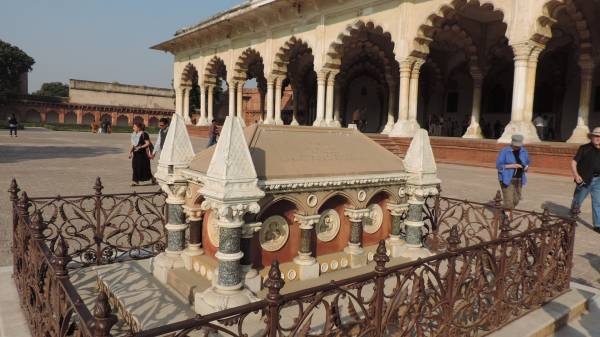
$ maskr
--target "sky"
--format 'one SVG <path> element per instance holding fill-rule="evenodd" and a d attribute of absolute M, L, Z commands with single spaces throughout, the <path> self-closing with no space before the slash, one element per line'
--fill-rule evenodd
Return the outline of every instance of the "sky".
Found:
<path fill-rule="evenodd" d="M 42 83 L 57 81 L 67 83 L 69 79 L 79 79 L 163 87 L 170 87 L 173 75 L 173 55 L 159 51 L 150 50 L 149 47 L 171 38 L 177 29 L 191 25 L 238 4 L 244 0 L 0 0 L 0 39 L 22 49 L 36 61 L 29 75 L 29 93 L 38 90 Z"/>

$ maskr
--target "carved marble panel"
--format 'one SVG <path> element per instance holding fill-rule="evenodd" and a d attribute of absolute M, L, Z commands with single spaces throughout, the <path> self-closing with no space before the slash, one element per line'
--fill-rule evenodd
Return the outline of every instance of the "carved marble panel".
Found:
<path fill-rule="evenodd" d="M 340 219 L 339 215 L 336 210 L 332 209 L 328 209 L 323 212 L 319 221 L 316 227 L 317 238 L 323 242 L 327 242 L 331 241 L 338 235 L 340 228 Z"/>
<path fill-rule="evenodd" d="M 259 233 L 259 238 L 262 249 L 266 251 L 272 252 L 280 250 L 284 246 L 287 241 L 289 237 L 289 226 L 286 219 L 284 217 L 277 215 L 273 215 L 265 220 L 262 224 L 261 229 Z"/>

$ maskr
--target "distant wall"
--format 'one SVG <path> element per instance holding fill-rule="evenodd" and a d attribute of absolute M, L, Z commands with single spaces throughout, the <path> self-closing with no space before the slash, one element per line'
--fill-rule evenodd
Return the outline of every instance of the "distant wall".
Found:
<path fill-rule="evenodd" d="M 111 83 L 90 81 L 76 80 L 71 79 L 69 85 L 69 98 L 70 103 L 136 107 L 138 108 L 165 109 L 172 110 L 175 106 L 175 99 L 174 91 L 170 89 L 131 85 L 125 85 L 117 83 Z"/>

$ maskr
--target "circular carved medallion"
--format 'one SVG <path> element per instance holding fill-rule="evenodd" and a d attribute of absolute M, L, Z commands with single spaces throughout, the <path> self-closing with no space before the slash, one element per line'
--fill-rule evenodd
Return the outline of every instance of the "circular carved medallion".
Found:
<path fill-rule="evenodd" d="M 339 215 L 336 210 L 332 209 L 328 209 L 323 212 L 316 227 L 317 238 L 324 242 L 328 242 L 332 240 L 336 237 L 339 232 L 340 226 L 340 220 Z"/>
<path fill-rule="evenodd" d="M 362 202 L 363 201 L 366 199 L 366 191 L 362 190 L 360 190 L 357 195 L 358 201 Z"/>
<path fill-rule="evenodd" d="M 382 224 L 383 220 L 383 211 L 379 204 L 371 204 L 368 208 L 370 211 L 370 218 L 365 219 L 363 225 L 363 229 L 366 233 L 371 234 L 377 232 L 380 228 Z"/>
<path fill-rule="evenodd" d="M 273 215 L 265 220 L 262 225 L 259 235 L 260 244 L 262 248 L 266 251 L 274 252 L 280 249 L 284 246 L 287 241 L 289 237 L 289 227 L 287 221 L 284 217 L 277 215 Z"/>
<path fill-rule="evenodd" d="M 207 232 L 210 243 L 215 247 L 219 247 L 219 232 L 220 232 L 218 224 L 218 218 L 215 212 L 210 212 L 208 219 L 208 221 Z"/>
<path fill-rule="evenodd" d="M 318 201 L 318 199 L 316 195 L 312 194 L 307 197 L 307 205 L 310 207 L 315 207 L 317 205 Z"/>

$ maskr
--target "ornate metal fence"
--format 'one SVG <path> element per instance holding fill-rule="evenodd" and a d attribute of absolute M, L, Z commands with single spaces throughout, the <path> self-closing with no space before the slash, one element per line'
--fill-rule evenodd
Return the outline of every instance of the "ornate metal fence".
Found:
<path fill-rule="evenodd" d="M 385 244 L 381 241 L 374 258 L 376 265 L 371 273 L 288 294 L 280 294 L 284 284 L 277 262 L 273 264 L 265 284 L 268 291 L 266 299 L 248 305 L 131 334 L 127 336 L 194 336 L 217 332 L 223 335 L 240 337 L 259 336 L 279 337 L 296 336 L 484 336 L 551 300 L 569 289 L 576 221 L 543 213 L 516 211 L 507 216 L 497 202 L 490 205 L 437 197 L 429 203 L 425 210 L 429 228 L 428 241 L 437 241 L 440 253 L 425 259 L 389 267 Z M 17 200 L 18 189 L 15 183 L 11 188 L 14 216 L 14 231 L 15 279 L 23 307 L 35 337 L 70 336 L 107 337 L 117 319 L 112 313 L 105 294 L 100 291 L 93 315 L 84 304 L 68 278 L 71 257 L 77 258 L 88 249 L 71 249 L 62 231 L 70 233 L 71 228 L 57 225 L 60 230 L 50 231 L 28 214 L 30 209 L 37 211 L 24 194 Z M 135 244 L 130 247 L 135 250 L 139 245 Z"/>

